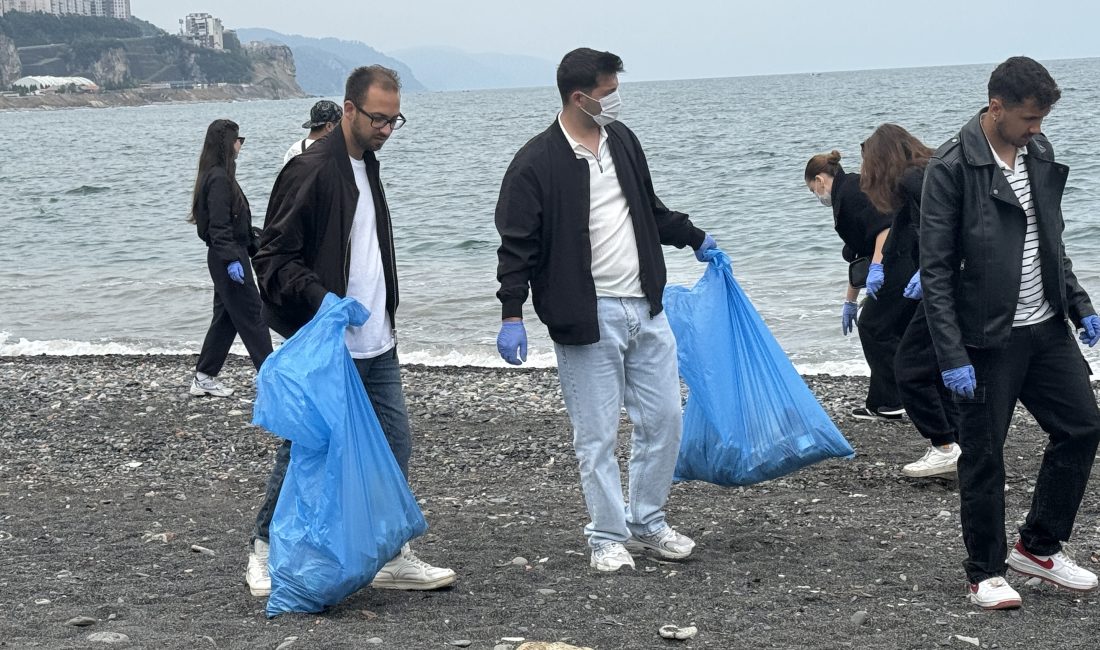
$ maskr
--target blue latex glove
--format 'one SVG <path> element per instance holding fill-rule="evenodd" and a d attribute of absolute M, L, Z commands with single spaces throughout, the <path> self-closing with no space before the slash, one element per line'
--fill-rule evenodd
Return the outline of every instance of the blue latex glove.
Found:
<path fill-rule="evenodd" d="M 1100 316 L 1093 314 L 1083 318 L 1081 324 L 1084 331 L 1080 332 L 1079 337 L 1082 343 L 1086 343 L 1091 347 L 1095 346 L 1100 340 Z"/>
<path fill-rule="evenodd" d="M 973 366 L 968 364 L 964 366 L 944 371 L 941 373 L 945 386 L 953 393 L 961 397 L 965 397 L 971 399 L 975 397 L 976 381 L 975 370 Z"/>
<path fill-rule="evenodd" d="M 503 321 L 497 340 L 497 349 L 502 358 L 508 363 L 514 365 L 519 365 L 526 360 L 527 352 L 527 337 L 523 321 Z"/>
<path fill-rule="evenodd" d="M 231 279 L 239 284 L 244 284 L 244 271 L 240 261 L 232 261 L 227 267 L 228 274 Z"/>
<path fill-rule="evenodd" d="M 703 241 L 695 252 L 695 255 L 698 261 L 703 262 L 708 261 L 708 258 L 704 255 L 706 251 L 717 248 L 716 242 L 710 234 L 706 234 Z"/>
<path fill-rule="evenodd" d="M 865 287 L 867 295 L 872 298 L 877 299 L 876 293 L 882 286 L 884 282 L 884 271 L 881 263 L 871 263 L 869 269 Z"/>
<path fill-rule="evenodd" d="M 850 301 L 845 301 L 842 308 L 842 333 L 847 336 L 853 329 L 855 325 L 857 314 L 857 304 Z"/>
<path fill-rule="evenodd" d="M 923 291 L 920 276 L 920 271 L 918 270 L 912 277 L 903 292 L 904 297 L 914 300 L 921 300 L 923 297 Z"/>

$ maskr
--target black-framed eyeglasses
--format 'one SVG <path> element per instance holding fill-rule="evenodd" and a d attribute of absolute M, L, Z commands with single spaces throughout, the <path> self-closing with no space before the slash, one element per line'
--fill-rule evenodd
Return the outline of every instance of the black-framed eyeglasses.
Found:
<path fill-rule="evenodd" d="M 236 140 L 239 144 L 243 145 L 245 141 L 245 137 L 243 136 L 238 136 L 236 139 Z"/>
<path fill-rule="evenodd" d="M 370 119 L 372 128 L 381 129 L 388 125 L 394 130 L 400 129 L 406 123 L 406 119 L 401 113 L 391 118 L 382 114 L 372 113 L 365 111 L 357 105 L 353 104 L 357 111 Z"/>

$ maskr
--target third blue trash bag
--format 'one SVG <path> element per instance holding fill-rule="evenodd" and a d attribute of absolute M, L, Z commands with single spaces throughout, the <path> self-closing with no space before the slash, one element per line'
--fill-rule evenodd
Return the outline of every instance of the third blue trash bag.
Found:
<path fill-rule="evenodd" d="M 364 323 L 370 314 L 358 301 L 329 294 L 315 317 L 264 361 L 257 377 L 257 395 L 252 422 L 292 442 L 290 461 L 269 530 L 270 544 L 269 566 L 272 588 L 266 611 L 269 618 L 285 612 L 319 612 L 369 584 L 382 565 L 397 555 L 405 542 L 426 532 L 427 525 L 388 444 L 345 343 L 345 327 Z"/>
<path fill-rule="evenodd" d="M 676 468 L 676 480 L 700 480 L 724 486 L 749 485 L 773 479 L 829 457 L 854 457 L 853 449 L 821 407 L 733 276 L 730 260 L 723 251 L 708 252 L 708 269 L 692 289 L 679 286 L 666 287 L 663 304 L 677 343 L 679 371 L 689 390 L 683 418 L 684 430 Z"/>

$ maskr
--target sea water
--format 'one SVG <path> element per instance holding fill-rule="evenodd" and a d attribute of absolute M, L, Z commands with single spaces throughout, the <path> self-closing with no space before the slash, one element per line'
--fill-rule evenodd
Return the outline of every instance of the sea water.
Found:
<path fill-rule="evenodd" d="M 0 113 L 0 264 L 0 354 L 197 353 L 210 319 L 212 291 L 203 244 L 186 221 L 199 153 L 207 123 L 222 116 L 237 121 L 247 139 L 238 161 L 238 177 L 259 225 L 286 148 L 306 134 L 300 127 L 315 99 L 296 100 L 157 105 L 100 109 L 37 110 Z M 846 268 L 830 210 L 819 205 L 802 180 L 809 156 L 837 148 L 848 171 L 859 171 L 859 143 L 884 121 L 900 124 L 933 148 L 948 139 L 985 104 L 985 85 L 993 64 L 963 66 L 635 83 L 622 75 L 623 121 L 636 132 L 646 150 L 657 193 L 669 208 L 687 213 L 729 253 L 737 278 L 796 366 L 805 373 L 867 374 L 857 334 L 841 335 L 840 310 L 846 286 Z M 401 291 L 397 323 L 403 362 L 458 365 L 502 365 L 493 344 L 501 320 L 495 276 L 497 238 L 493 218 L 501 177 L 518 147 L 551 124 L 561 103 L 554 87 L 402 95 L 402 110 L 409 122 L 378 152 L 393 218 Z M 1072 168 L 1063 202 L 1066 246 L 1081 284 L 1100 301 L 1100 58 L 1046 62 L 1064 94 L 1043 126 L 1059 159 Z M 670 282 L 691 286 L 704 269 L 690 250 L 665 249 Z M 527 302 L 530 365 L 553 365 L 552 345 Z M 1100 369 L 1100 356 L 1089 350 L 1086 357 Z"/>

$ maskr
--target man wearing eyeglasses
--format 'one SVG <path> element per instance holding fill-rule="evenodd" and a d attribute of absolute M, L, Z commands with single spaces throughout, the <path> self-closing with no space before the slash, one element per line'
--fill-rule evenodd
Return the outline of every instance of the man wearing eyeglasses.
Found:
<path fill-rule="evenodd" d="M 395 71 L 376 65 L 357 68 L 348 78 L 340 127 L 285 164 L 272 190 L 260 250 L 253 262 L 258 276 L 265 317 L 270 327 L 287 339 L 314 316 L 328 293 L 357 299 L 372 315 L 362 327 L 348 327 L 346 342 L 397 463 L 407 478 L 411 439 L 396 347 L 394 316 L 398 303 L 398 284 L 390 216 L 375 154 L 406 120 L 400 112 L 400 82 Z M 258 514 L 246 579 L 253 596 L 270 594 L 268 567 L 268 530 L 289 461 L 290 443 L 285 440 L 279 448 L 264 503 Z M 381 569 L 371 585 L 377 588 L 424 590 L 452 585 L 456 573 L 424 563 L 407 546 Z"/>
<path fill-rule="evenodd" d="M 496 344 L 506 362 L 517 365 L 526 360 L 527 339 L 521 311 L 530 289 L 534 308 L 553 339 L 563 397 L 574 428 L 574 447 L 591 522 L 585 527 L 591 567 L 603 572 L 635 567 L 629 547 L 640 548 L 666 559 L 685 559 L 691 554 L 695 542 L 666 524 L 663 509 L 670 490 L 682 431 L 676 344 L 661 305 L 666 273 L 661 245 L 690 246 L 702 262 L 705 250 L 716 247 L 714 239 L 692 224 L 687 215 L 667 209 L 654 192 L 646 157 L 635 134 L 619 122 L 618 73 L 623 71 L 622 59 L 611 53 L 581 47 L 565 55 L 556 72 L 562 108 L 548 128 L 518 151 L 503 179 L 495 217 L 500 239 L 497 274 L 503 321 Z M 621 406 L 625 406 L 634 426 L 629 464 L 629 503 L 624 504 L 616 447 Z"/>

